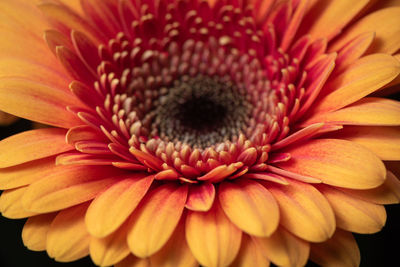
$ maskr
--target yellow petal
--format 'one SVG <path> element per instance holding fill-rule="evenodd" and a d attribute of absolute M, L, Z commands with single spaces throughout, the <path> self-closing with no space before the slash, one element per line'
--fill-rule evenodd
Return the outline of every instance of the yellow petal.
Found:
<path fill-rule="evenodd" d="M 215 201 L 213 207 L 207 212 L 199 212 L 189 211 L 187 215 L 185 229 L 186 227 L 186 238 L 190 249 L 197 260 L 201 265 L 209 267 L 218 267 L 227 266 L 232 263 L 240 249 L 242 232 L 234 225 L 229 220 L 224 213 L 218 201 Z"/>
<path fill-rule="evenodd" d="M 308 242 L 305 241 L 296 237 L 283 228 L 281 227 L 270 237 L 258 238 L 254 238 L 259 245 L 263 250 L 266 256 L 275 264 L 281 266 L 287 266 L 300 267 L 305 265 L 308 259 L 310 247 Z"/>
<path fill-rule="evenodd" d="M 321 122 L 344 125 L 364 125 L 387 126 L 400 126 L 400 102 L 382 98 L 366 97 L 344 108 L 331 112 L 317 114 L 304 122 L 302 125 L 308 125 Z"/>
<path fill-rule="evenodd" d="M 386 170 L 381 160 L 376 155 L 360 145 L 352 142 L 336 139 L 316 139 L 284 151 L 291 154 L 291 160 L 287 162 L 279 163 L 279 167 L 295 173 L 320 179 L 324 183 L 347 188 L 360 189 L 367 189 L 376 187 L 384 182 L 386 175 Z"/>
<path fill-rule="evenodd" d="M 52 128 L 48 128 L 44 129 L 32 130 L 23 132 L 5 139 L 0 142 L 0 167 L 3 168 L 16 165 L 30 161 L 47 157 L 74 149 L 71 145 L 66 144 L 65 137 L 66 132 L 64 129 Z"/>
<path fill-rule="evenodd" d="M 165 184 L 148 193 L 141 203 L 142 203 L 135 211 L 132 216 L 132 224 L 127 236 L 128 244 L 133 254 L 139 257 L 144 258 L 150 256 L 156 252 L 168 241 L 179 221 L 183 211 L 187 196 L 187 186 L 182 186 L 171 184 Z"/>
<path fill-rule="evenodd" d="M 73 106 L 77 104 L 77 100 L 70 92 L 66 91 L 57 90 L 49 86 L 44 85 L 22 78 L 9 77 L 5 78 L 0 78 L 0 109 L 4 111 L 20 117 L 46 124 L 64 128 L 68 128 L 83 124 L 73 113 L 66 111 L 67 106 Z"/>
<path fill-rule="evenodd" d="M 349 126 L 340 131 L 335 134 L 335 137 L 342 139 L 348 140 L 359 144 L 367 148 L 376 154 L 380 159 L 385 160 L 400 160 L 400 127 L 365 127 Z"/>
<path fill-rule="evenodd" d="M 397 51 L 400 47 L 400 7 L 392 7 L 374 12 L 366 16 L 355 23 L 338 38 L 329 48 L 330 51 L 336 51 L 360 34 L 366 32 L 375 32 L 376 36 L 368 52 L 371 53 L 384 53 L 391 54 Z"/>
<path fill-rule="evenodd" d="M 237 256 L 233 263 L 229 267 L 247 267 L 251 266 L 264 267 L 269 267 L 270 263 L 268 259 L 264 256 L 262 249 L 249 235 L 243 234 L 241 243 L 241 247 Z"/>
<path fill-rule="evenodd" d="M 153 176 L 145 177 L 144 173 L 139 175 L 132 174 L 131 176 L 117 183 L 96 197 L 92 202 L 86 214 L 85 221 L 89 231 L 93 236 L 100 237 L 104 237 L 116 230 L 128 217 L 137 206 L 151 185 L 153 180 Z"/>
<path fill-rule="evenodd" d="M 279 220 L 279 209 L 277 204 L 271 193 L 263 186 L 255 181 L 238 179 L 238 181 L 233 183 L 225 182 L 220 184 L 218 195 L 223 210 L 230 220 L 238 227 L 248 234 L 258 236 L 269 236 L 275 231 L 278 226 Z"/>
<path fill-rule="evenodd" d="M 337 226 L 338 227 L 348 231 L 359 233 L 374 233 L 380 231 L 386 222 L 386 215 L 385 208 L 381 205 L 374 204 L 348 195 L 343 192 L 332 187 L 322 185 L 317 188 L 322 192 L 329 202 L 335 214 Z"/>
<path fill-rule="evenodd" d="M 49 256 L 57 261 L 63 262 L 67 262 L 76 260 L 86 256 L 89 254 L 89 248 L 90 236 L 86 229 L 84 221 L 84 216 L 88 206 L 88 202 L 74 207 L 59 212 L 53 221 L 48 232 L 46 249 Z"/>
<path fill-rule="evenodd" d="M 115 263 L 115 267 L 151 267 L 149 259 L 141 259 L 136 257 L 131 254 L 126 258 L 120 262 L 116 264 Z"/>
<path fill-rule="evenodd" d="M 27 188 L 28 187 L 21 187 L 19 188 L 3 191 L 0 197 L 0 211 L 4 217 L 15 219 L 30 217 L 31 216 L 36 215 L 36 213 L 28 211 L 22 206 L 21 199 L 26 192 Z"/>
<path fill-rule="evenodd" d="M 281 219 L 280 224 L 292 233 L 301 238 L 313 242 L 321 242 L 331 237 L 336 229 L 334 214 L 328 202 L 320 192 L 312 186 L 305 183 L 297 182 L 293 180 L 289 185 L 284 186 L 275 184 L 271 184 L 268 188 L 277 201 L 280 209 Z"/>
<path fill-rule="evenodd" d="M 329 0 L 327 1 L 319 1 L 313 8 L 310 13 L 306 15 L 312 22 L 307 30 L 314 40 L 321 38 L 326 38 L 329 40 L 341 32 L 341 31 L 348 23 L 368 2 L 368 0 L 362 0 L 354 2 L 346 0 Z"/>
<path fill-rule="evenodd" d="M 344 231 L 338 229 L 335 233 L 333 237 L 325 242 L 321 243 L 311 244 L 311 249 L 310 256 L 311 260 L 315 262 L 321 266 L 331 267 L 335 267 L 339 266 L 344 267 L 358 267 L 360 264 L 360 253 L 356 242 L 354 238 L 351 233 Z"/>
<path fill-rule="evenodd" d="M 130 251 L 126 239 L 128 228 L 128 224 L 124 224 L 117 230 L 113 233 L 106 237 L 102 238 L 92 237 L 90 243 L 89 252 L 90 250 L 90 256 L 95 264 L 101 266 L 110 266 L 115 264 L 119 262 L 129 255 Z"/>
<path fill-rule="evenodd" d="M 313 108 L 314 113 L 333 111 L 353 103 L 360 99 L 377 90 L 391 81 L 400 73 L 400 62 L 392 56 L 385 54 L 373 54 L 361 58 L 352 64 L 341 74 L 331 79 L 325 86 L 324 90 Z"/>
<path fill-rule="evenodd" d="M 27 190 L 22 199 L 22 203 L 25 209 L 35 212 L 45 213 L 59 210 L 79 204 L 94 198 L 100 192 L 121 179 L 120 177 L 116 177 L 118 170 L 112 168 L 93 166 L 89 168 L 86 166 L 60 166 L 40 180 L 30 185 Z"/>
<path fill-rule="evenodd" d="M 62 90 L 66 91 L 68 88 L 69 80 L 67 76 L 61 68 L 50 66 L 45 65 L 39 61 L 40 62 L 31 62 L 27 60 L 13 57 L 2 57 L 0 60 L 0 77 L 9 77 L 11 76 L 16 77 L 25 78 L 31 81 L 43 84 L 53 88 L 53 90 Z"/>
<path fill-rule="evenodd" d="M 213 204 L 215 197 L 215 188 L 213 184 L 209 183 L 202 183 L 204 184 L 196 185 L 194 184 L 189 186 L 188 198 L 185 207 L 188 209 L 196 211 L 208 211 L 211 207 Z"/>
<path fill-rule="evenodd" d="M 47 214 L 39 215 L 32 217 L 28 218 L 23 228 L 22 233 L 22 239 L 24 244 L 29 250 L 38 251 L 42 251 L 46 250 L 46 246 L 47 234 L 50 228 L 50 226 L 56 215 L 56 213 Z"/>
<path fill-rule="evenodd" d="M 15 166 L 2 169 L 0 169 L 0 189 L 2 190 L 15 188 L 27 185 L 32 183 L 43 178 L 45 174 L 51 172 L 54 167 L 55 169 L 55 161 L 54 157 L 49 157 L 51 158 L 46 158 L 29 162 Z"/>
<path fill-rule="evenodd" d="M 164 267 L 197 267 L 198 264 L 192 253 L 189 248 L 186 241 L 185 236 L 184 220 L 181 220 L 181 223 L 178 225 L 170 239 L 164 246 L 160 251 L 150 257 L 151 266 Z"/>
<path fill-rule="evenodd" d="M 355 196 L 366 201 L 369 201 L 373 203 L 380 204 L 391 204 L 400 203 L 400 181 L 392 172 L 388 171 L 386 179 L 383 184 L 376 188 L 365 190 L 339 189 L 345 192 L 346 194 Z"/>

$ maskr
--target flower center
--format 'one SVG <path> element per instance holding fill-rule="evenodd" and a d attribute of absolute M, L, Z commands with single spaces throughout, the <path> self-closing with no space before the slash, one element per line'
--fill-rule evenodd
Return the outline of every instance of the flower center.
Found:
<path fill-rule="evenodd" d="M 160 97 L 158 107 L 148 115 L 154 117 L 153 129 L 152 133 L 157 133 L 162 138 L 168 141 L 181 142 L 192 145 L 194 147 L 205 147 L 231 139 L 241 133 L 250 114 L 250 109 L 251 105 L 245 100 L 245 96 L 238 89 L 228 78 L 222 78 L 217 76 L 211 77 L 200 75 L 194 77 L 185 76 L 175 82 L 166 95 Z"/>

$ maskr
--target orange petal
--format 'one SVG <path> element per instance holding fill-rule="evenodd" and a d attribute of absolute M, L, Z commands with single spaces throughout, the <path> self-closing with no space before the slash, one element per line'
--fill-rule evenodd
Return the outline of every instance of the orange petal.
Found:
<path fill-rule="evenodd" d="M 88 206 L 88 202 L 59 212 L 53 221 L 47 234 L 47 240 L 46 249 L 49 256 L 57 261 L 64 262 L 73 261 L 84 257 L 89 254 L 89 248 L 90 236 L 86 229 L 84 221 L 84 216 Z"/>
<path fill-rule="evenodd" d="M 1 1 L 0 5 L 0 9 L 1 13 L 7 16 L 9 20 L 2 20 L 0 21 L 10 23 L 10 21 L 14 22 L 21 27 L 29 31 L 38 37 L 42 35 L 44 27 L 45 28 L 49 26 L 42 17 L 40 13 L 34 5 L 33 1 L 16 0 L 11 2 L 5 1 Z M 26 24 L 26 21 L 30 21 L 31 23 Z"/>
<path fill-rule="evenodd" d="M 42 179 L 45 174 L 51 172 L 55 165 L 55 161 L 54 157 L 49 157 L 51 158 L 46 158 L 29 162 L 15 166 L 2 169 L 0 169 L 0 189 L 2 190 L 15 188 L 27 185 L 32 183 L 38 180 Z"/>
<path fill-rule="evenodd" d="M 22 59 L 11 57 L 2 57 L 0 60 L 0 77 L 17 77 L 24 78 L 30 81 L 39 83 L 53 88 L 53 90 L 65 91 L 68 87 L 69 80 L 67 76 L 64 72 L 60 67 L 56 67 L 44 65 L 41 61 L 35 62 L 28 61 L 27 59 Z"/>
<path fill-rule="evenodd" d="M 156 252 L 168 241 L 179 221 L 183 211 L 187 196 L 188 187 L 172 184 L 165 184 L 153 190 L 142 200 L 142 204 L 137 208 L 132 216 L 132 224 L 127 236 L 128 244 L 133 254 L 142 258 L 150 256 Z"/>
<path fill-rule="evenodd" d="M 275 231 L 278 226 L 279 220 L 279 208 L 272 194 L 263 186 L 256 181 L 239 179 L 233 183 L 225 182 L 220 184 L 218 194 L 221 206 L 227 216 L 235 225 L 248 234 L 258 236 L 270 236 Z"/>
<path fill-rule="evenodd" d="M 374 204 L 360 199 L 351 197 L 343 192 L 332 187 L 320 185 L 318 188 L 321 192 L 326 197 L 335 213 L 337 227 L 344 229 L 344 230 L 359 233 L 374 233 L 380 231 L 386 222 L 386 215 L 385 208 L 381 205 Z"/>
<path fill-rule="evenodd" d="M 81 125 L 83 126 L 72 127 L 74 128 L 69 129 L 67 133 L 66 134 L 66 140 L 68 144 L 75 145 L 75 143 L 79 142 L 80 141 L 90 141 L 88 140 L 95 141 L 106 141 L 106 140 L 100 132 L 95 130 L 91 127 L 86 125 Z"/>
<path fill-rule="evenodd" d="M 56 215 L 56 213 L 51 213 L 49 214 L 38 215 L 33 217 L 28 218 L 23 228 L 22 233 L 22 239 L 24 244 L 29 250 L 38 251 L 42 251 L 46 250 L 47 234 L 50 228 L 50 226 Z"/>
<path fill-rule="evenodd" d="M 288 231 L 281 227 L 270 237 L 258 238 L 253 238 L 262 249 L 267 257 L 275 264 L 281 266 L 304 266 L 308 260 L 310 247 L 308 242 L 298 238 L 290 233 Z"/>
<path fill-rule="evenodd" d="M 292 181 L 289 185 L 283 186 L 275 184 L 265 185 L 274 196 L 278 203 L 280 209 L 281 219 L 280 224 L 292 233 L 301 238 L 313 242 L 321 242 L 326 240 L 332 236 L 335 230 L 335 221 L 334 214 L 328 202 L 320 192 L 312 186 L 301 182 Z"/>
<path fill-rule="evenodd" d="M 91 40 L 97 44 L 101 42 L 101 36 L 94 28 L 90 26 L 88 22 L 80 16 L 64 6 L 58 4 L 50 3 L 42 3 L 37 6 L 43 13 L 48 20 L 52 22 L 55 27 L 60 29 L 67 35 L 69 35 L 71 29 L 82 32 L 91 38 Z"/>
<path fill-rule="evenodd" d="M 76 99 L 70 92 L 66 91 L 57 90 L 53 88 L 27 79 L 21 78 L 8 77 L 6 78 L 0 78 L 0 109 L 11 114 L 31 120 L 63 128 L 69 128 L 77 125 L 81 125 L 82 123 L 75 115 L 67 111 L 65 107 L 76 104 Z"/>
<path fill-rule="evenodd" d="M 344 231 L 338 229 L 333 237 L 325 242 L 321 243 L 311 244 L 311 249 L 310 256 L 311 260 L 315 262 L 321 266 L 332 267 L 340 266 L 347 267 L 356 267 L 360 265 L 360 253 L 356 242 L 354 238 L 351 233 Z"/>
<path fill-rule="evenodd" d="M 355 196 L 366 201 L 369 201 L 373 203 L 380 204 L 391 204 L 400 203 L 400 181 L 392 172 L 388 171 L 386 179 L 383 184 L 376 188 L 365 190 L 358 190 L 344 189 L 338 188 L 346 193 L 346 194 Z"/>
<path fill-rule="evenodd" d="M 116 230 L 128 217 L 137 206 L 144 196 L 152 183 L 153 179 L 153 176 L 144 177 L 146 176 L 143 174 L 132 174 L 131 177 L 126 178 L 107 189 L 107 190 L 96 197 L 92 202 L 86 214 L 85 220 L 88 230 L 93 236 L 100 237 L 104 237 Z"/>
<path fill-rule="evenodd" d="M 366 16 L 355 23 L 336 40 L 329 48 L 330 51 L 336 51 L 344 46 L 344 45 L 357 36 L 362 33 L 369 32 L 375 32 L 376 36 L 368 52 L 371 53 L 384 53 L 391 54 L 397 51 L 400 47 L 400 7 L 396 7 L 379 10 Z"/>
<path fill-rule="evenodd" d="M 394 79 L 400 72 L 400 62 L 390 55 L 384 54 L 374 54 L 361 58 L 352 64 L 341 74 L 333 78 L 326 84 L 321 97 L 315 104 L 313 108 L 314 113 L 333 111 L 355 102 L 385 85 Z"/>
<path fill-rule="evenodd" d="M 335 73 L 340 73 L 344 70 L 351 64 L 362 56 L 374 40 L 375 36 L 375 32 L 366 32 L 360 34 L 348 43 L 338 52 L 338 56 L 336 62 Z"/>
<path fill-rule="evenodd" d="M 40 180 L 30 185 L 27 190 L 22 199 L 22 203 L 25 209 L 35 212 L 45 213 L 59 210 L 79 204 L 94 198 L 100 192 L 121 179 L 121 177 L 116 177 L 119 171 L 112 167 L 91 166 L 89 169 L 87 166 L 60 166 Z"/>
<path fill-rule="evenodd" d="M 217 200 L 215 201 L 213 207 L 207 212 L 199 212 L 189 211 L 186 220 L 186 238 L 190 249 L 197 260 L 201 265 L 214 267 L 227 266 L 232 263 L 239 251 L 240 247 L 242 232 L 234 225 L 229 220 L 224 213 Z"/>
<path fill-rule="evenodd" d="M 124 224 L 116 231 L 108 236 L 104 238 L 97 238 L 92 236 L 89 249 L 91 258 L 96 265 L 103 266 L 110 266 L 115 264 L 119 262 L 129 255 L 130 251 L 126 239 L 128 229 L 128 225 Z"/>
<path fill-rule="evenodd" d="M 44 129 L 40 129 L 23 132 L 5 139 L 0 142 L 0 151 L 3 151 L 0 155 L 0 167 L 3 168 L 16 165 L 30 161 L 47 157 L 73 149 L 73 147 L 65 143 L 65 137 L 66 131 L 62 129 L 52 128 L 46 128 Z"/>
<path fill-rule="evenodd" d="M 241 243 L 241 247 L 237 256 L 233 263 L 229 267 L 247 267 L 251 266 L 258 267 L 269 267 L 270 263 L 268 259 L 264 257 L 262 249 L 259 245 L 255 243 L 249 235 L 243 234 Z"/>
<path fill-rule="evenodd" d="M 331 1 L 318 2 L 313 8 L 310 13 L 306 15 L 312 22 L 307 29 L 307 32 L 311 35 L 314 40 L 321 38 L 326 38 L 329 40 L 341 32 L 344 27 L 353 19 L 357 13 L 361 11 L 364 6 L 370 1 L 366 0 L 363 0 L 355 2 L 350 2 L 346 0 L 329 0 Z"/>
<path fill-rule="evenodd" d="M 10 218 L 13 219 L 17 219 L 29 217 L 35 215 L 36 215 L 36 213 L 25 210 L 22 205 L 21 200 L 22 196 L 26 193 L 27 187 L 20 187 L 20 188 L 3 191 L 3 192 L 0 197 L 0 211 L 4 217 Z"/>
<path fill-rule="evenodd" d="M 150 257 L 151 266 L 168 267 L 197 267 L 198 264 L 192 253 L 189 248 L 186 241 L 185 236 L 184 220 L 181 220 L 181 223 L 178 225 L 170 239 L 164 246 L 160 251 Z"/>
<path fill-rule="evenodd" d="M 316 114 L 302 124 L 303 126 L 321 122 L 344 125 L 365 125 L 388 126 L 400 126 L 400 102 L 382 98 L 366 97 L 349 106 L 332 112 Z"/>
<path fill-rule="evenodd" d="M 289 149 L 286 152 L 290 153 L 292 157 L 289 162 L 278 163 L 279 167 L 286 170 L 303 175 L 314 177 L 320 179 L 324 183 L 347 188 L 360 189 L 367 189 L 376 187 L 384 182 L 386 175 L 386 170 L 381 160 L 374 154 L 362 146 L 355 143 L 343 140 L 333 139 L 317 139 Z"/>
<path fill-rule="evenodd" d="M 150 262 L 148 258 L 144 259 L 141 259 L 136 257 L 131 254 L 126 258 L 120 262 L 116 264 L 115 263 L 115 267 L 151 267 Z"/>
<path fill-rule="evenodd" d="M 194 184 L 189 186 L 188 197 L 185 206 L 188 209 L 195 211 L 207 211 L 212 207 L 215 197 L 215 188 L 213 184 L 209 183 L 205 183 L 198 185 Z"/>
<path fill-rule="evenodd" d="M 362 127 L 352 126 L 350 127 L 346 127 L 342 130 L 336 133 L 335 137 L 342 139 L 348 140 L 359 144 L 367 148 L 376 154 L 380 158 L 383 160 L 400 160 L 400 127 Z"/>

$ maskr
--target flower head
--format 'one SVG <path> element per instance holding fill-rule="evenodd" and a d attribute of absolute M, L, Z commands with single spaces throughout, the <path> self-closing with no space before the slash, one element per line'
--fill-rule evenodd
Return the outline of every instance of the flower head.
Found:
<path fill-rule="evenodd" d="M 29 131 L 4 139 L 0 144 L 0 188 L 4 191 L 0 200 L 2 215 L 12 218 L 28 218 L 22 234 L 24 244 L 31 250 L 46 250 L 49 256 L 59 261 L 73 261 L 89 254 L 97 265 L 132 266 L 137 263 L 152 266 L 266 266 L 271 262 L 280 266 L 303 266 L 310 259 L 321 265 L 357 266 L 361 257 L 351 232 L 374 233 L 382 228 L 387 218 L 383 204 L 399 203 L 400 184 L 393 172 L 400 173 L 395 161 L 400 159 L 400 103 L 370 94 L 385 94 L 385 88 L 399 83 L 400 63 L 396 54 L 400 47 L 400 7 L 391 2 L 385 4 L 367 1 L 247 0 L 175 0 L 171 1 L 133 0 L 72 1 L 50 0 L 36 5 L 23 0 L 1 2 L 0 81 L 0 108 L 6 112 L 56 127 Z"/>

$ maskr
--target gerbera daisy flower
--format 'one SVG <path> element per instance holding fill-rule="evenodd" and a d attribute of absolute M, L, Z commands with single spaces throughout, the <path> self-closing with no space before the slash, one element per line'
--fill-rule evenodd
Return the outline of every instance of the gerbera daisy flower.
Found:
<path fill-rule="evenodd" d="M 50 257 L 62 262 L 73 261 L 89 255 L 95 264 L 102 266 L 267 266 L 271 263 L 280 266 L 304 266 L 309 259 L 323 266 L 357 266 L 360 262 L 360 254 L 352 233 L 375 233 L 384 226 L 386 218 L 384 204 L 398 203 L 400 198 L 399 168 L 400 152 L 400 102 L 378 97 L 388 92 L 386 88 L 399 83 L 400 7 L 399 1 L 293 0 L 178 0 L 166 1 L 144 0 L 84 0 L 80 1 L 48 0 L 38 4 L 24 0 L 5 0 L 0 2 L 0 110 L 54 127 L 23 132 L 0 142 L 0 189 L 5 190 L 0 197 L 0 210 L 8 218 L 28 218 L 22 232 L 23 243 L 31 250 L 46 250 Z"/>

